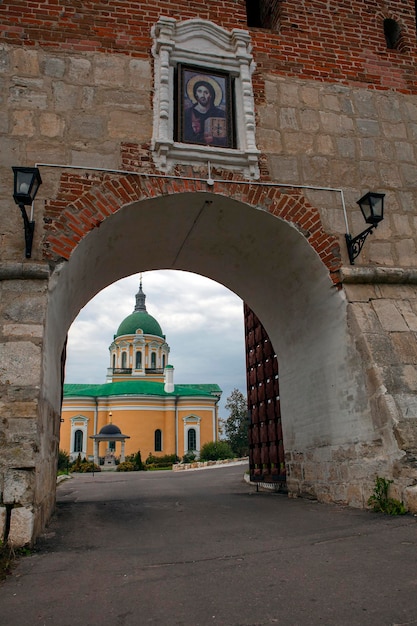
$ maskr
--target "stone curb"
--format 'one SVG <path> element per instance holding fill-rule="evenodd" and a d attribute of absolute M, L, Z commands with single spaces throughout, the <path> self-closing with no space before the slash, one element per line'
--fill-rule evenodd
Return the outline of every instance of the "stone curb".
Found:
<path fill-rule="evenodd" d="M 173 465 L 173 471 L 180 471 L 195 470 L 222 467 L 226 465 L 243 465 L 248 463 L 249 459 L 248 457 L 241 457 L 243 458 L 228 459 L 216 461 L 198 462 L 188 463 L 182 464 L 182 463 Z"/>
<path fill-rule="evenodd" d="M 70 475 L 61 475 L 57 477 L 57 479 L 56 484 L 58 485 L 62 482 L 68 479 L 72 479 L 72 476 Z"/>

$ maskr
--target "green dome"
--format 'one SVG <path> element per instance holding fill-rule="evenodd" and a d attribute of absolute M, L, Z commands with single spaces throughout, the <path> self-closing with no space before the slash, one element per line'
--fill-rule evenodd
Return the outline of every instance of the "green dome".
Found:
<path fill-rule="evenodd" d="M 144 334 L 155 335 L 164 338 L 161 327 L 155 318 L 150 315 L 145 311 L 135 311 L 122 321 L 114 338 L 125 335 L 135 334 L 138 329 L 142 330 Z"/>

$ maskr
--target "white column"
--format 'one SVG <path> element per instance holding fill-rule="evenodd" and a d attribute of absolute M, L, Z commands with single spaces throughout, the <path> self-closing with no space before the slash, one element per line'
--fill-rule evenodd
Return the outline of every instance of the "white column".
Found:
<path fill-rule="evenodd" d="M 94 440 L 94 463 L 97 465 L 99 465 L 99 444 L 98 440 Z"/>

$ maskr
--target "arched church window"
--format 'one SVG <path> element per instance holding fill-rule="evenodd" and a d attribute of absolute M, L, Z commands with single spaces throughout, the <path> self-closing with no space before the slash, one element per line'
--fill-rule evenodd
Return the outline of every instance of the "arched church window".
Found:
<path fill-rule="evenodd" d="M 154 435 L 154 448 L 156 452 L 158 452 L 162 451 L 162 432 L 160 429 L 156 429 Z"/>
<path fill-rule="evenodd" d="M 192 450 L 196 450 L 197 446 L 197 442 L 196 431 L 193 427 L 188 430 L 187 437 L 187 450 L 192 451 Z"/>
<path fill-rule="evenodd" d="M 153 352 L 151 354 L 151 368 L 154 369 L 156 368 L 156 354 L 157 353 Z"/>
<path fill-rule="evenodd" d="M 121 368 L 123 369 L 127 367 L 127 356 L 126 352 L 122 352 Z"/>
<path fill-rule="evenodd" d="M 112 365 L 113 371 L 116 367 L 116 356 L 117 355 L 113 354 L 112 361 Z"/>
<path fill-rule="evenodd" d="M 142 353 L 141 351 L 137 351 L 136 354 L 136 369 L 140 369 L 142 366 Z"/>
<path fill-rule="evenodd" d="M 162 367 L 165 368 L 166 362 L 166 357 L 164 354 L 162 357 Z"/>
<path fill-rule="evenodd" d="M 82 430 L 76 430 L 74 434 L 74 452 L 82 452 L 83 450 L 83 434 Z"/>

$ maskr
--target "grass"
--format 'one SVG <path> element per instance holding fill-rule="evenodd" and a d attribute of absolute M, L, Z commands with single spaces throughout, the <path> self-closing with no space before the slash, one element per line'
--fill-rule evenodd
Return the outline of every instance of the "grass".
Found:
<path fill-rule="evenodd" d="M 15 549 L 11 546 L 7 544 L 5 546 L 0 540 L 0 581 L 5 580 L 11 573 L 18 559 L 22 557 L 30 555 L 33 551 L 28 547 L 24 547 Z"/>
<path fill-rule="evenodd" d="M 12 567 L 15 561 L 15 557 L 12 550 L 7 546 L 0 546 L 0 580 L 3 580 L 11 573 Z"/>

